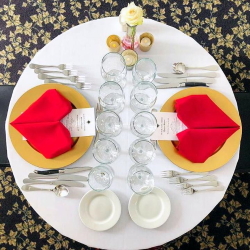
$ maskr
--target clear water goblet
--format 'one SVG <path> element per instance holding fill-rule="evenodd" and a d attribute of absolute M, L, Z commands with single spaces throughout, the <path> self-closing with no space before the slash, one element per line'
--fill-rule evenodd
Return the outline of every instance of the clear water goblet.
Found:
<path fill-rule="evenodd" d="M 112 111 L 107 111 L 109 110 L 105 111 L 104 111 L 97 116 L 96 121 L 96 128 L 98 132 L 104 136 L 109 137 L 113 137 L 117 136 L 121 133 L 122 129 L 123 126 L 122 121 L 119 115 Z"/>
<path fill-rule="evenodd" d="M 154 115 L 151 113 L 147 111 L 143 111 L 138 113 L 131 119 L 130 125 L 132 133 L 141 138 L 143 138 L 150 137 L 155 131 L 157 127 L 157 121 Z"/>
<path fill-rule="evenodd" d="M 151 59 L 147 58 L 142 58 L 137 62 L 133 68 L 132 73 L 133 79 L 133 83 L 136 84 L 142 81 L 153 81 L 156 75 L 157 69 L 155 64 Z"/>
<path fill-rule="evenodd" d="M 102 59 L 101 68 L 101 74 L 104 80 L 105 79 L 107 81 L 112 81 L 116 82 L 123 88 L 125 87 L 126 83 L 126 78 L 127 70 L 125 61 L 122 55 L 118 53 L 114 52 L 109 52 L 111 53 L 107 53 Z"/>
<path fill-rule="evenodd" d="M 112 168 L 108 165 L 99 165 L 99 166 L 92 168 L 93 169 L 89 172 L 88 179 L 89 186 L 94 190 L 100 192 L 98 191 L 102 191 L 110 187 L 112 183 L 114 175 L 114 172 Z"/>
<path fill-rule="evenodd" d="M 114 140 L 110 138 L 104 138 L 97 140 L 94 145 L 92 151 L 94 157 L 99 163 L 108 164 L 114 162 L 118 157 L 120 153 L 120 147 L 118 143 Z"/>
<path fill-rule="evenodd" d="M 127 179 L 128 184 L 133 192 L 140 195 L 146 195 L 150 193 L 153 190 L 154 186 L 154 177 L 150 169 L 144 165 L 138 165 L 136 164 L 130 168 Z"/>
<path fill-rule="evenodd" d="M 140 164 L 147 164 L 151 162 L 152 162 L 155 157 L 156 153 L 156 149 L 153 144 L 153 143 L 148 140 L 144 139 L 136 139 L 131 145 L 129 149 L 129 154 L 131 158 L 135 163 Z"/>
<path fill-rule="evenodd" d="M 153 107 L 157 99 L 157 96 L 158 92 L 154 84 L 150 82 L 139 82 L 133 89 L 131 92 L 130 99 L 130 105 L 131 109 L 135 112 L 138 112 L 148 110 Z"/>
<path fill-rule="evenodd" d="M 102 106 L 104 110 L 109 110 L 113 111 L 117 113 L 121 112 L 124 108 L 125 104 L 125 96 L 123 90 L 118 83 L 110 81 L 108 82 L 106 82 L 101 85 L 99 91 L 99 102 L 101 106 Z"/>

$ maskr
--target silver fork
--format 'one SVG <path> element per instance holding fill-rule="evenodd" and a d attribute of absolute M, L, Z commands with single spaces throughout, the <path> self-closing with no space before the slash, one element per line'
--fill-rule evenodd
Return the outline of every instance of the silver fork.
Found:
<path fill-rule="evenodd" d="M 38 76 L 38 78 L 43 80 L 48 79 L 66 79 L 76 83 L 77 82 L 81 82 L 85 81 L 85 76 L 64 76 L 66 77 L 62 76 L 54 76 L 48 75 L 44 73 L 39 73 Z"/>
<path fill-rule="evenodd" d="M 61 70 L 68 69 L 72 69 L 73 67 L 73 65 L 71 64 L 67 64 L 51 65 L 43 65 L 31 63 L 29 66 L 31 69 L 43 68 L 54 67 L 52 68 L 57 68 Z"/>
<path fill-rule="evenodd" d="M 70 83 L 60 82 L 48 79 L 46 79 L 45 78 L 44 83 L 56 83 L 65 85 L 70 86 L 76 87 L 77 89 L 86 90 L 91 89 L 91 83 L 87 83 L 79 81 L 79 82 L 74 83 Z"/>
<path fill-rule="evenodd" d="M 185 182 L 196 181 L 211 181 L 216 180 L 216 176 L 212 175 L 206 175 L 208 176 L 204 176 L 199 178 L 194 178 L 190 179 L 181 177 L 177 177 L 169 178 L 169 183 L 172 184 L 177 184 Z"/>
<path fill-rule="evenodd" d="M 192 187 L 183 190 L 182 193 L 185 195 L 191 195 L 198 192 L 202 192 L 217 191 L 223 191 L 224 189 L 224 187 L 222 186 L 218 186 L 216 187 L 207 189 L 199 190 L 191 188 Z"/>
<path fill-rule="evenodd" d="M 53 71 L 47 70 L 45 70 L 40 68 L 36 68 L 35 70 L 34 68 L 34 72 L 37 74 L 42 73 L 61 73 L 65 75 L 66 76 L 71 76 L 69 75 L 73 76 L 77 75 L 78 71 L 77 73 L 77 70 L 67 69 L 65 69 L 61 71 L 57 71 L 51 70 Z"/>
<path fill-rule="evenodd" d="M 192 184 L 184 182 L 184 183 L 177 184 L 176 186 L 181 189 L 181 190 L 186 189 L 190 187 L 199 186 L 213 186 L 215 187 L 219 185 L 218 182 L 219 181 L 210 181 L 200 184 Z"/>
<path fill-rule="evenodd" d="M 164 178 L 169 178 L 181 175 L 200 175 L 204 176 L 208 174 L 208 172 L 195 172 L 191 171 L 185 172 L 181 172 L 170 170 L 165 170 L 167 171 L 162 171 L 161 173 L 161 177 Z"/>
<path fill-rule="evenodd" d="M 151 140 L 150 138 L 150 140 L 154 146 L 155 150 L 157 146 L 157 140 Z M 153 109 L 152 108 L 151 113 L 156 112 L 157 112 L 157 109 Z"/>

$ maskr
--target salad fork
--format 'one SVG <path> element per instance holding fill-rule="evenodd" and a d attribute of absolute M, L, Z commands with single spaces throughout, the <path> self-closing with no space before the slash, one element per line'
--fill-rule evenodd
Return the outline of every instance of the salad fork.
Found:
<path fill-rule="evenodd" d="M 200 184 L 191 184 L 186 182 L 178 184 L 177 183 L 177 187 L 181 189 L 181 190 L 196 186 L 214 186 L 214 187 L 218 186 L 218 181 L 208 181 L 208 182 Z"/>
<path fill-rule="evenodd" d="M 66 76 L 70 76 L 70 75 L 74 76 L 77 75 L 77 70 L 67 69 L 65 69 L 61 71 L 54 71 L 53 69 L 53 71 L 41 69 L 42 68 L 37 68 L 33 70 L 35 71 L 34 72 L 38 74 L 41 73 L 61 73 L 65 75 Z"/>
<path fill-rule="evenodd" d="M 181 175 L 200 175 L 204 176 L 208 174 L 208 172 L 192 172 L 194 171 L 182 172 L 184 173 L 180 172 L 171 170 L 165 170 L 167 171 L 162 171 L 161 173 L 161 177 L 164 178 L 168 178 L 175 177 Z"/>
<path fill-rule="evenodd" d="M 194 178 L 190 179 L 181 177 L 177 177 L 169 178 L 169 183 L 172 184 L 177 184 L 185 182 L 196 181 L 211 181 L 216 180 L 216 176 L 212 175 L 208 175 L 198 178 Z"/>
<path fill-rule="evenodd" d="M 182 193 L 185 195 L 191 195 L 198 192 L 202 192 L 217 191 L 223 191 L 224 189 L 224 187 L 222 186 L 218 186 L 216 187 L 207 189 L 199 190 L 191 188 L 192 187 L 183 190 Z"/>
<path fill-rule="evenodd" d="M 70 83 L 60 82 L 48 79 L 46 79 L 45 78 L 44 83 L 55 83 L 71 86 L 78 88 L 76 89 L 86 90 L 91 89 L 91 83 L 86 83 L 82 81 L 81 81 L 74 83 Z"/>
<path fill-rule="evenodd" d="M 85 80 L 85 76 L 70 76 L 66 77 L 62 76 L 54 76 L 48 75 L 44 73 L 39 73 L 38 76 L 38 78 L 43 80 L 48 79 L 66 79 L 71 81 L 72 82 L 81 82 Z"/>
<path fill-rule="evenodd" d="M 61 70 L 68 69 L 72 69 L 73 67 L 73 65 L 71 64 L 67 64 L 51 65 L 43 65 L 31 63 L 29 66 L 31 69 L 43 68 L 54 67 L 52 68 L 57 68 Z"/>

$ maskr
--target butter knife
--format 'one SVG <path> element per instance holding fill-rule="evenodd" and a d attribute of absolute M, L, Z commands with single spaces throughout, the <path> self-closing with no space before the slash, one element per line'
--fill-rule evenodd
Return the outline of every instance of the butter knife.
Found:
<path fill-rule="evenodd" d="M 27 176 L 31 179 L 54 179 L 62 181 L 62 180 L 75 181 L 88 181 L 88 177 L 84 176 L 76 175 L 58 174 L 48 175 L 44 175 L 32 173 L 31 173 Z"/>
<path fill-rule="evenodd" d="M 204 72 L 202 73 L 184 73 L 180 74 L 174 73 L 157 73 L 158 76 L 166 78 L 176 78 L 193 77 L 206 77 L 215 78 L 217 76 L 216 72 Z"/>
<path fill-rule="evenodd" d="M 61 180 L 63 181 L 57 180 L 51 180 L 47 181 L 43 180 L 29 179 L 27 178 L 23 180 L 23 183 L 26 184 L 41 184 L 58 185 L 63 185 L 71 187 L 85 187 L 85 184 L 84 184 L 80 182 L 75 181 Z"/>
<path fill-rule="evenodd" d="M 208 87 L 210 86 L 203 82 L 185 82 L 183 83 L 172 83 L 161 85 L 156 86 L 157 89 L 164 89 L 173 88 L 188 87 L 197 87 L 199 86 Z"/>
<path fill-rule="evenodd" d="M 155 78 L 154 81 L 158 83 L 165 84 L 169 84 L 171 83 L 176 84 L 180 84 L 186 82 L 200 82 L 198 83 L 202 82 L 207 84 L 214 83 L 214 79 L 204 78 L 191 79 L 185 78 Z"/>
<path fill-rule="evenodd" d="M 34 170 L 34 173 L 38 174 L 47 175 L 61 173 L 67 174 L 70 173 L 75 173 L 85 171 L 91 170 L 93 168 L 91 167 L 77 167 L 73 168 L 69 168 L 61 169 L 45 170 L 43 171 L 38 170 Z"/>

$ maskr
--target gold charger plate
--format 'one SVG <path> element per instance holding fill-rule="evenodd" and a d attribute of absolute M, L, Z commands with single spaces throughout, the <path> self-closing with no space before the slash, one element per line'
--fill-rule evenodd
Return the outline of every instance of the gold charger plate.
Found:
<path fill-rule="evenodd" d="M 214 170 L 222 166 L 230 160 L 233 156 L 238 148 L 239 147 L 242 133 L 241 119 L 237 110 L 227 97 L 217 91 L 208 88 L 202 87 L 190 87 L 192 88 L 185 89 L 175 94 L 165 102 L 163 106 L 160 111 L 163 112 L 175 112 L 174 105 L 174 100 L 181 98 L 191 95 L 197 95 L 204 94 L 208 95 L 211 100 L 226 114 L 241 127 L 231 137 L 229 137 L 222 147 L 215 153 L 211 156 L 203 163 L 194 163 L 185 158 L 179 154 L 172 141 L 158 141 L 158 145 L 166 157 L 176 165 L 186 170 L 198 172 Z"/>
<path fill-rule="evenodd" d="M 31 164 L 42 168 L 51 169 L 55 169 L 59 168 L 64 167 L 74 162 L 80 158 L 87 151 L 90 146 L 94 136 L 92 136 L 73 138 L 75 144 L 74 145 L 71 150 L 63 154 L 52 159 L 47 159 L 41 154 L 32 147 L 30 145 L 27 141 L 22 139 L 22 135 L 14 128 L 9 124 L 9 132 L 10 138 L 14 147 L 21 157 Z M 67 86 L 59 84 L 49 84 L 51 83 L 37 86 L 29 90 L 21 96 L 15 104 L 11 112 L 9 122 L 13 121 L 46 91 L 50 89 L 55 89 L 67 99 L 72 103 L 75 108 L 88 108 L 91 106 L 88 102 L 80 93 L 73 89 Z"/>

